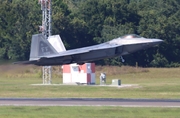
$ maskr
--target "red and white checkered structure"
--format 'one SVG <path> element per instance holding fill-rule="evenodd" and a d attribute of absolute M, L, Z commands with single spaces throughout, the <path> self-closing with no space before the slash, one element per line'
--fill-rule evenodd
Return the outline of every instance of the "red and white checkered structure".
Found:
<path fill-rule="evenodd" d="M 63 65 L 63 83 L 67 84 L 68 83 L 75 83 L 90 84 L 95 84 L 95 64 L 93 63 L 86 63 L 82 65 L 75 64 Z"/>

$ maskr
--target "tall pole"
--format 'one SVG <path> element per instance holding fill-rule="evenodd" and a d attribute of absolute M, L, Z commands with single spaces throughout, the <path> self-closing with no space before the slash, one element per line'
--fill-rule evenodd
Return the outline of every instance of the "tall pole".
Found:
<path fill-rule="evenodd" d="M 50 35 L 51 37 L 51 23 L 52 17 L 51 19 L 52 15 L 51 8 L 52 3 L 51 5 L 51 0 L 38 0 L 39 2 L 40 5 L 41 3 L 42 17 L 42 26 L 40 26 L 40 30 L 45 37 L 45 40 L 47 40 Z M 51 84 L 51 66 L 43 66 L 42 68 L 42 72 L 43 74 L 42 73 L 43 84 Z"/>

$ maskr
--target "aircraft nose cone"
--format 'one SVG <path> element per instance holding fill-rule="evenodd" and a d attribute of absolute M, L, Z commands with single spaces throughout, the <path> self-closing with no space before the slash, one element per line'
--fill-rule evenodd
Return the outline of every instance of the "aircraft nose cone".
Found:
<path fill-rule="evenodd" d="M 163 40 L 159 39 L 153 39 L 149 40 L 149 41 L 150 42 L 142 44 L 142 47 L 145 49 L 151 47 L 153 47 L 163 42 Z"/>
<path fill-rule="evenodd" d="M 152 40 L 153 44 L 153 45 L 157 45 L 163 42 L 163 40 L 159 39 L 154 39 Z"/>

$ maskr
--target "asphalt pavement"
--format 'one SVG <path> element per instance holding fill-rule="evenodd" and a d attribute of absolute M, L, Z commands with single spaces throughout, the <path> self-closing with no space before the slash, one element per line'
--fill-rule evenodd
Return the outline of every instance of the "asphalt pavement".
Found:
<path fill-rule="evenodd" d="M 180 107 L 180 99 L 135 99 L 113 98 L 0 98 L 0 106 L 112 106 L 131 107 Z"/>

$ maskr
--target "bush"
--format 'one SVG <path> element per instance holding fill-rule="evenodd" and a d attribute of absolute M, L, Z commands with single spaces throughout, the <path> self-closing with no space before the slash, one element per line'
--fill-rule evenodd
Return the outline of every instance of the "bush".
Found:
<path fill-rule="evenodd" d="M 169 63 L 167 59 L 162 55 L 158 53 L 152 57 L 154 57 L 155 58 L 151 61 L 150 66 L 155 67 L 168 67 Z"/>

